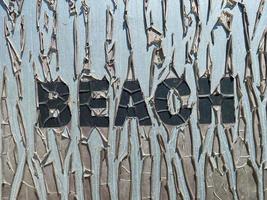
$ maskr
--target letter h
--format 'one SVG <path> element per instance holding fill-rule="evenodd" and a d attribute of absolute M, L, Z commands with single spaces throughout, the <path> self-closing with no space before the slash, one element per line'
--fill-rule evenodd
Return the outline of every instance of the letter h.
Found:
<path fill-rule="evenodd" d="M 234 97 L 234 81 L 233 77 L 225 77 L 221 79 L 220 84 L 220 88 L 221 92 L 217 94 L 210 94 L 210 80 L 206 77 L 201 77 L 198 81 L 198 87 L 199 85 L 198 94 L 198 105 L 199 123 L 202 124 L 210 124 L 211 122 L 211 118 L 212 114 L 211 107 L 214 106 L 220 106 L 221 108 L 221 119 L 222 123 L 226 124 L 235 122 L 235 118 Z"/>

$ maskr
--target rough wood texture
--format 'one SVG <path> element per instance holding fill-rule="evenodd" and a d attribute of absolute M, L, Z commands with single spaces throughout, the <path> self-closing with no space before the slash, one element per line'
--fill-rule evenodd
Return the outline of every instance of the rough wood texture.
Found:
<path fill-rule="evenodd" d="M 0 130 L 0 199 L 52 199 L 86 199 L 101 200 L 112 199 L 165 199 L 267 199 L 267 136 L 266 92 L 267 62 L 267 5 L 266 0 L 75 0 L 0 0 L 0 121 L 1 125 Z M 38 123 L 39 114 L 37 88 L 37 82 L 62 81 L 69 87 L 68 105 L 71 113 L 71 120 L 66 126 L 59 128 L 41 128 Z M 108 98 L 107 108 L 93 110 L 93 116 L 110 116 L 109 128 L 89 127 L 79 127 L 79 82 L 91 80 L 101 80 L 104 76 L 109 83 L 108 92 L 98 91 L 92 94 L 96 98 Z M 200 123 L 198 110 L 200 89 L 199 80 L 210 80 L 210 90 L 213 102 L 223 92 L 219 84 L 223 77 L 234 82 L 235 115 L 236 123 L 225 123 L 221 117 L 224 112 L 218 104 L 211 107 L 211 124 Z M 152 124 L 151 126 L 141 126 L 136 118 L 127 119 L 122 127 L 114 126 L 118 107 L 123 107 L 119 97 L 124 89 L 124 80 L 138 80 L 141 88 Z M 178 127 L 163 124 L 155 109 L 155 95 L 157 87 L 165 78 L 179 78 L 186 81 L 190 90 L 190 95 L 180 95 L 178 88 L 173 88 L 166 99 L 170 113 L 175 114 L 182 108 L 188 106 L 191 112 L 190 118 Z M 57 109 L 51 111 L 50 115 L 55 116 L 59 114 Z M 56 94 L 51 93 L 50 98 L 56 98 Z"/>

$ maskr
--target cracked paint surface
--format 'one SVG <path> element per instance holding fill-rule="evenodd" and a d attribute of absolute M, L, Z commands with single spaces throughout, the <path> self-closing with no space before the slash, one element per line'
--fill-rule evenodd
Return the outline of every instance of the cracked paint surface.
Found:
<path fill-rule="evenodd" d="M 266 150 L 267 134 L 266 82 L 267 70 L 267 4 L 265 0 L 127 0 L 0 0 L 0 6 L 0 124 L 0 156 L 0 199 L 156 199 L 267 199 L 267 154 Z M 89 109 L 91 117 L 102 117 L 110 120 L 104 124 L 85 126 L 81 125 L 81 113 L 82 109 Z M 107 84 L 81 99 L 82 95 L 88 91 L 86 84 L 92 80 L 97 81 L 104 80 Z M 106 103 L 97 108 L 90 104 L 91 99 L 105 99 Z M 119 112 L 119 116 L 139 114 L 140 118 L 128 117 L 124 120 L 117 118 Z M 166 94 L 159 90 L 164 87 L 172 89 Z M 136 83 L 134 89 L 126 85 L 131 81 Z M 66 111 L 71 119 L 60 118 Z M 169 113 L 176 117 L 171 120 L 167 117 Z M 58 102 L 64 102 L 64 107 L 58 107 Z M 169 109 L 162 107 L 164 101 Z M 53 128 L 56 123 L 62 127 Z M 233 108 L 234 112 L 229 113 L 229 108 Z M 126 110 L 135 106 L 135 110 Z M 207 121 L 201 119 L 208 116 Z"/>

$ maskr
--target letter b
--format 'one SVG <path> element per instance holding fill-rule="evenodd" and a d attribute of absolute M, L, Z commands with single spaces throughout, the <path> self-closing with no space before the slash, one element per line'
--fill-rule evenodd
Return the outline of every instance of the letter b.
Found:
<path fill-rule="evenodd" d="M 40 113 L 39 116 L 38 123 L 39 121 L 39 126 L 44 128 L 53 127 L 61 127 L 67 125 L 71 119 L 71 114 L 70 109 L 67 103 L 69 95 L 69 89 L 67 85 L 62 81 L 61 81 L 59 77 L 57 80 L 49 82 L 42 82 L 38 81 L 37 83 L 38 95 L 38 104 Z"/>

